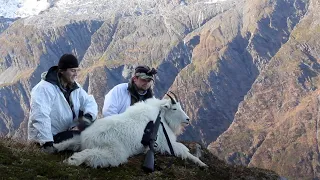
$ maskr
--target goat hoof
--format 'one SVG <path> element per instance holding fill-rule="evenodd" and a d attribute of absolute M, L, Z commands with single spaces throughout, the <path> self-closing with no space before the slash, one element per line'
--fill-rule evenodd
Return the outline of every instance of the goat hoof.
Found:
<path fill-rule="evenodd" d="M 204 163 L 201 162 L 199 165 L 200 165 L 200 167 L 204 168 L 208 168 L 209 166 Z"/>
<path fill-rule="evenodd" d="M 63 161 L 65 163 L 69 165 L 71 165 L 78 166 L 82 163 L 75 158 L 70 157 L 70 158 L 67 159 Z"/>
<path fill-rule="evenodd" d="M 209 166 L 203 163 L 203 165 L 200 165 L 200 169 L 203 170 L 207 171 L 209 168 Z"/>

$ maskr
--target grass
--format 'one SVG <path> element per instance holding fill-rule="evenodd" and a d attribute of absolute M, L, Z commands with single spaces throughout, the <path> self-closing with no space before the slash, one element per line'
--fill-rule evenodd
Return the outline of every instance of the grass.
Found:
<path fill-rule="evenodd" d="M 236 179 L 279 179 L 279 176 L 272 171 L 254 168 L 249 168 L 241 166 L 232 166 L 227 164 L 211 154 L 207 150 L 203 150 L 203 156 L 200 158 L 210 167 L 206 169 L 202 169 L 193 163 L 189 161 L 174 157 L 156 154 L 155 159 L 155 172 L 151 173 L 145 173 L 141 167 L 144 159 L 144 155 L 140 155 L 130 158 L 128 163 L 121 165 L 118 167 L 94 169 L 83 165 L 78 167 L 67 165 L 61 162 L 72 154 L 69 152 L 61 153 L 52 155 L 43 153 L 34 145 L 18 142 L 11 139 L 1 138 L 0 141 L 0 169 L 1 179 L 97 179 L 95 180 L 104 179 L 183 179 L 215 179 L 219 180 Z M 195 144 L 193 143 L 187 143 L 192 152 L 194 150 Z"/>

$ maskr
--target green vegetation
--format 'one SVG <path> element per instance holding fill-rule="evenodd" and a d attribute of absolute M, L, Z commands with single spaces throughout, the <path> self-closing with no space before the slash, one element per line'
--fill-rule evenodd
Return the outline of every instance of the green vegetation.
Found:
<path fill-rule="evenodd" d="M 77 167 L 63 164 L 62 161 L 72 154 L 69 152 L 51 155 L 43 153 L 34 145 L 27 144 L 16 142 L 10 139 L 0 139 L 0 169 L 1 179 L 209 179 L 213 180 L 242 179 L 279 179 L 278 175 L 271 171 L 254 168 L 250 168 L 238 166 L 230 166 L 225 163 L 205 150 L 201 159 L 210 166 L 206 169 L 200 168 L 191 162 L 183 160 L 179 158 L 169 156 L 165 156 L 157 154 L 156 157 L 155 172 L 147 174 L 140 168 L 144 159 L 144 155 L 140 155 L 130 158 L 127 164 L 122 165 L 118 167 L 95 169 L 84 166 Z M 194 145 L 190 143 L 189 146 L 192 152 Z"/>

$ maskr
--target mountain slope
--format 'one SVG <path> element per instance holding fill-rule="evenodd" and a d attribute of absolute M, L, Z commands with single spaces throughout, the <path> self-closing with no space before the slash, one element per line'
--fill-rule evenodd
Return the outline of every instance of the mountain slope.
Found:
<path fill-rule="evenodd" d="M 239 104 L 247 93 L 260 72 L 267 66 L 270 60 L 288 39 L 293 27 L 299 23 L 299 21 L 307 10 L 308 5 L 307 1 L 261 1 L 252 0 L 248 1 L 238 1 L 238 4 L 234 7 L 213 18 L 196 31 L 189 34 L 186 38 L 186 44 L 192 48 L 192 62 L 184 69 L 180 72 L 173 85 L 178 86 L 173 90 L 181 91 L 181 98 L 195 121 L 193 125 L 192 131 L 187 131 L 187 136 L 192 136 L 205 143 L 209 143 L 214 140 L 229 127 L 237 110 Z"/>
<path fill-rule="evenodd" d="M 31 89 L 40 79 L 40 74 L 45 71 L 51 66 L 57 64 L 59 57 L 64 53 L 74 53 L 81 62 L 82 71 L 79 76 L 79 80 L 88 91 L 94 94 L 101 110 L 104 96 L 113 86 L 119 83 L 128 81 L 131 75 L 131 71 L 136 64 L 146 64 L 157 68 L 159 73 L 156 80 L 155 91 L 157 97 L 162 97 L 171 85 L 180 70 L 190 63 L 190 53 L 183 42 L 183 38 L 213 17 L 231 7 L 233 3 L 219 4 L 208 4 L 190 1 L 188 5 L 181 5 L 175 1 L 156 5 L 151 0 L 140 7 L 153 7 L 149 14 L 133 13 L 130 3 L 118 11 L 109 11 L 110 18 L 103 15 L 104 11 L 98 16 L 94 14 L 85 16 L 88 12 L 83 14 L 70 16 L 70 12 L 65 9 L 54 8 L 35 16 L 17 20 L 0 35 L 0 42 L 4 45 L 0 47 L 0 81 L 1 85 L 0 96 L 4 99 L 17 96 L 27 98 L 11 99 L 12 103 L 24 104 L 22 112 L 16 113 L 15 107 L 0 103 L 1 109 L 7 109 L 0 116 L 0 121 L 7 125 L 0 127 L 2 133 L 19 137 L 27 137 L 20 132 L 25 132 L 29 109 L 29 99 L 23 94 L 30 94 Z M 91 11 L 104 6 L 95 6 L 89 3 L 81 6 L 78 12 L 84 7 Z M 17 83 L 21 83 L 28 86 L 19 88 Z M 15 119 L 11 118 L 12 114 L 16 114 Z M 119 7 L 123 1 L 113 7 Z M 18 88 L 16 91 L 11 91 L 12 88 Z M 147 9 L 139 9 L 143 11 Z"/>
<path fill-rule="evenodd" d="M 127 82 L 134 67 L 139 64 L 147 64 L 158 69 L 155 86 L 156 97 L 160 98 L 169 90 L 173 90 L 192 119 L 191 125 L 180 139 L 203 142 L 204 146 L 217 139 L 210 147 L 212 151 L 229 162 L 271 168 L 285 176 L 310 177 L 318 178 L 317 145 L 317 127 L 315 119 L 318 115 L 316 100 L 317 88 L 318 58 L 318 13 L 319 8 L 318 1 L 300 0 L 232 0 L 222 1 L 192 0 L 145 1 L 139 0 L 100 0 L 89 2 L 82 0 L 61 0 L 45 11 L 37 15 L 15 20 L 2 28 L 0 34 L 0 132 L 5 135 L 26 139 L 26 124 L 28 119 L 30 90 L 40 79 L 40 74 L 56 63 L 63 53 L 74 53 L 81 62 L 81 70 L 78 80 L 88 92 L 94 95 L 101 111 L 104 95 L 115 85 L 122 82 Z M 293 156 L 298 149 L 301 156 Z"/>
<path fill-rule="evenodd" d="M 318 52 L 320 47 L 317 41 L 319 37 L 319 5 L 318 1 L 311 1 L 308 12 L 292 32 L 288 42 L 282 46 L 277 53 L 271 60 L 267 67 L 258 77 L 242 103 L 240 104 L 233 123 L 209 148 L 217 156 L 222 157 L 230 163 L 242 164 L 252 166 L 276 170 L 280 174 L 291 179 L 316 179 L 320 177 L 319 167 L 319 145 L 318 141 L 319 111 L 319 82 L 319 61 L 320 55 Z"/>

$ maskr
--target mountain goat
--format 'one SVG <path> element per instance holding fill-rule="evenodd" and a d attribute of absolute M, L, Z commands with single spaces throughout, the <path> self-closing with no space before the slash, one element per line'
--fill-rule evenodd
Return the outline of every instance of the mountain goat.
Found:
<path fill-rule="evenodd" d="M 184 124 L 189 124 L 189 118 L 182 109 L 179 102 L 177 102 L 169 95 L 170 99 L 161 99 L 152 98 L 129 107 L 124 113 L 111 116 L 96 120 L 93 124 L 86 129 L 79 135 L 55 145 L 53 146 L 59 151 L 70 149 L 75 150 L 80 150 L 64 161 L 66 164 L 78 166 L 83 163 L 94 168 L 100 167 L 117 166 L 126 163 L 129 157 L 145 152 L 146 148 L 141 142 L 144 132 L 144 130 L 149 121 L 155 121 L 160 111 L 161 120 L 166 130 L 173 148 L 175 156 L 179 156 L 183 159 L 189 159 L 203 168 L 207 166 L 198 158 L 189 153 L 189 149 L 184 145 L 182 143 L 176 142 L 176 136 L 182 132 L 182 128 Z M 156 139 L 157 146 L 155 150 L 161 153 L 170 152 L 169 147 L 162 128 L 159 128 L 157 140 Z"/>

